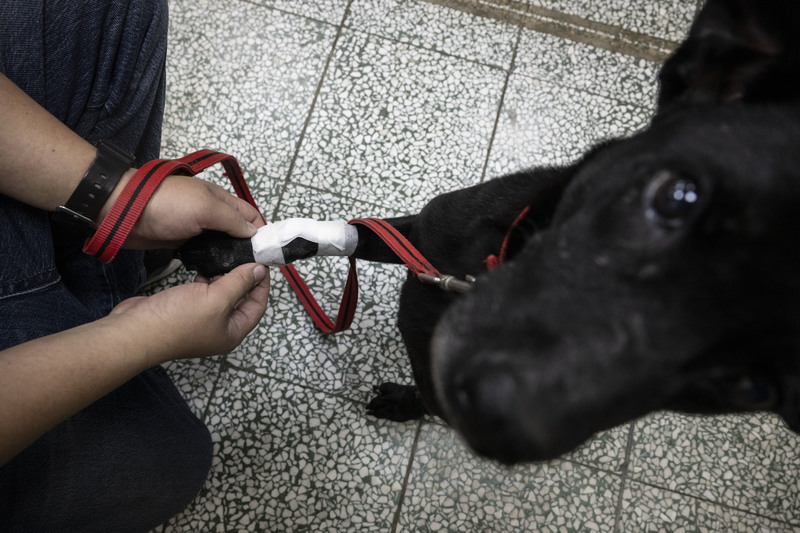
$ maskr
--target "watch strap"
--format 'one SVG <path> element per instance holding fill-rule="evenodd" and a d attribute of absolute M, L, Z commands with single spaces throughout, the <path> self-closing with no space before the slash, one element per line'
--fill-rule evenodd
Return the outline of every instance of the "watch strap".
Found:
<path fill-rule="evenodd" d="M 134 164 L 135 156 L 108 140 L 99 140 L 97 144 L 97 156 L 76 188 L 65 204 L 57 208 L 55 216 L 56 220 L 82 229 L 93 229 L 97 226 L 94 221 L 98 216 L 106 202 L 124 174 Z"/>

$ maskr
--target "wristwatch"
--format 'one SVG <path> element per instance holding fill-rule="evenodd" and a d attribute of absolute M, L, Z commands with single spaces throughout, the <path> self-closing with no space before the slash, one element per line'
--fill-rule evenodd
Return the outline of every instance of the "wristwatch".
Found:
<path fill-rule="evenodd" d="M 66 224 L 81 230 L 93 230 L 97 227 L 94 221 L 97 217 L 124 173 L 131 168 L 135 158 L 131 153 L 107 140 L 100 140 L 96 142 L 97 156 L 76 188 L 65 204 L 58 207 L 52 217 L 56 222 Z"/>

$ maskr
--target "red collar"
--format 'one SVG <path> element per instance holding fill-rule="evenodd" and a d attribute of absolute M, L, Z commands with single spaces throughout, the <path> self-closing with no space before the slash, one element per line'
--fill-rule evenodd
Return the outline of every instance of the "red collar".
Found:
<path fill-rule="evenodd" d="M 490 254 L 484 261 L 489 271 L 493 270 L 505 261 L 507 253 L 507 251 L 511 236 L 513 232 L 530 210 L 530 206 L 526 206 L 516 218 L 511 225 L 503 241 L 499 255 Z"/>

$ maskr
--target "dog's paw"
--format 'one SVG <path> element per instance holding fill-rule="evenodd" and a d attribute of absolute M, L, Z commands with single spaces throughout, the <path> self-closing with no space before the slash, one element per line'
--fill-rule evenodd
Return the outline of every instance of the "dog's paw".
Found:
<path fill-rule="evenodd" d="M 422 418 L 426 411 L 417 387 L 401 385 L 387 382 L 375 387 L 376 396 L 367 404 L 367 413 L 375 417 L 397 421 L 404 421 Z"/>

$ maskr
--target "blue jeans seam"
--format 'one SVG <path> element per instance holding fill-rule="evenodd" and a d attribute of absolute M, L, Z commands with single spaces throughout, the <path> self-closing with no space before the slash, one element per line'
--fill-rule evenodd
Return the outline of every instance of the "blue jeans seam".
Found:
<path fill-rule="evenodd" d="M 15 280 L 7 285 L 12 286 L 20 285 L 25 286 L 29 280 L 49 274 L 55 273 L 57 277 L 41 285 L 19 291 L 13 291 L 9 294 L 4 294 L 0 293 L 0 300 L 11 298 L 33 293 L 45 289 L 54 285 L 61 281 L 61 277 L 56 268 L 51 268 L 26 277 Z"/>

